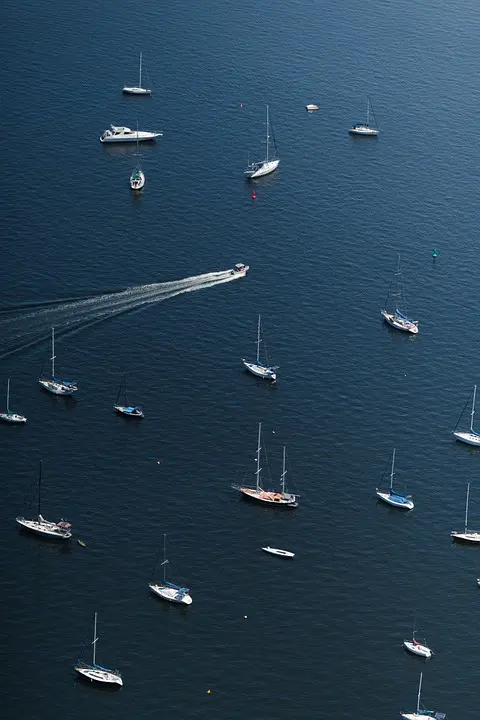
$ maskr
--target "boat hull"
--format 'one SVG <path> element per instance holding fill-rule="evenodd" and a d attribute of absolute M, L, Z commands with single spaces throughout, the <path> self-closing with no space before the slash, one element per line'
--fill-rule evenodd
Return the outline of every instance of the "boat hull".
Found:
<path fill-rule="evenodd" d="M 135 95 L 150 96 L 151 94 L 151 90 L 149 89 L 137 87 L 124 87 L 122 92 L 125 94 L 131 95 Z"/>
<path fill-rule="evenodd" d="M 405 720 L 432 720 L 432 715 L 428 714 L 418 713 L 400 713 L 401 717 L 405 718 Z"/>
<path fill-rule="evenodd" d="M 132 190 L 137 191 L 141 190 L 145 184 L 145 176 L 143 172 L 139 171 L 138 173 L 134 173 L 130 178 L 130 186 Z"/>
<path fill-rule="evenodd" d="M 405 502 L 396 495 L 392 495 L 388 492 L 380 491 L 377 487 L 376 492 L 377 497 L 388 505 L 402 509 L 409 510 L 413 509 L 414 504 L 408 497 Z"/>
<path fill-rule="evenodd" d="M 31 520 L 21 517 L 17 517 L 16 522 L 22 529 L 44 537 L 61 540 L 67 540 L 73 536 L 71 532 L 62 530 L 54 523 L 43 520 Z"/>
<path fill-rule="evenodd" d="M 475 446 L 480 447 L 480 436 L 474 433 L 466 432 L 454 431 L 453 433 L 456 439 L 467 444 Z"/>
<path fill-rule="evenodd" d="M 427 646 L 420 644 L 413 643 L 412 641 L 405 640 L 403 644 L 404 646 L 410 653 L 427 658 L 430 658 L 432 654 L 431 650 Z"/>
<path fill-rule="evenodd" d="M 361 126 L 357 127 L 353 127 L 349 129 L 349 133 L 353 135 L 371 136 L 377 136 L 378 132 L 376 129 L 365 126 Z"/>
<path fill-rule="evenodd" d="M 242 362 L 247 370 L 254 375 L 263 379 L 268 380 L 275 382 L 277 378 L 275 371 L 268 367 L 263 366 L 256 363 L 250 362 L 242 358 Z"/>
<path fill-rule="evenodd" d="M 19 414 L 15 413 L 7 412 L 9 413 L 0 413 L 0 421 L 12 424 L 22 424 L 27 422 L 27 418 Z"/>
<path fill-rule="evenodd" d="M 180 595 L 176 589 L 160 584 L 150 583 L 149 587 L 154 594 L 162 599 L 172 603 L 186 605 L 190 605 L 193 601 L 191 596 L 187 593 Z"/>
<path fill-rule="evenodd" d="M 62 383 L 51 380 L 44 379 L 40 379 L 39 383 L 44 389 L 53 394 L 57 395 L 66 396 L 73 395 L 78 389 L 75 385 L 71 386 L 67 386 Z"/>
<path fill-rule="evenodd" d="M 115 411 L 125 417 L 135 418 L 140 419 L 144 417 L 143 411 L 139 408 L 135 408 L 117 405 L 114 406 Z M 133 412 L 134 409 L 138 412 Z"/>
<path fill-rule="evenodd" d="M 382 316 L 387 323 L 396 329 L 413 334 L 418 334 L 418 323 L 411 321 L 404 321 L 399 318 L 393 313 L 389 313 L 384 310 L 380 312 Z"/>
<path fill-rule="evenodd" d="M 451 534 L 452 540 L 465 543 L 476 544 L 480 544 L 480 532 L 462 532 L 452 531 Z"/>
<path fill-rule="evenodd" d="M 275 160 L 263 162 L 261 166 L 256 169 L 251 170 L 247 169 L 245 172 L 246 177 L 251 179 L 255 179 L 269 174 L 275 171 L 279 165 L 280 159 Z"/>
<path fill-rule="evenodd" d="M 262 547 L 262 551 L 263 550 L 268 553 L 272 554 L 276 556 L 286 558 L 290 558 L 290 559 L 295 557 L 295 554 L 289 551 L 282 550 L 277 548 L 273 548 L 269 546 L 265 547 Z"/>
<path fill-rule="evenodd" d="M 163 133 L 141 132 L 138 133 L 138 138 L 136 132 L 130 134 L 120 135 L 111 135 L 107 136 L 103 135 L 100 138 L 100 142 L 105 143 L 118 143 L 122 142 L 124 143 L 129 142 L 133 143 L 140 142 L 144 142 L 153 141 L 162 136 Z"/>
<path fill-rule="evenodd" d="M 91 682 L 96 682 L 105 685 L 116 685 L 123 686 L 123 680 L 119 674 L 106 669 L 95 666 L 89 666 L 80 664 L 74 667 L 76 671 L 82 678 Z"/>
<path fill-rule="evenodd" d="M 296 496 L 289 493 L 280 493 L 264 491 L 262 490 L 258 491 L 254 488 L 245 488 L 239 487 L 238 489 L 246 499 L 262 504 L 272 506 L 286 508 L 294 508 L 298 507 L 298 501 L 296 500 Z"/>

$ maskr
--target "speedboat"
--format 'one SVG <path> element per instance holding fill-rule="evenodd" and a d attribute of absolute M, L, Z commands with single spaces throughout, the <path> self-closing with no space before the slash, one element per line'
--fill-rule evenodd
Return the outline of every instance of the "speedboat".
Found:
<path fill-rule="evenodd" d="M 414 638 L 411 640 L 406 640 L 402 643 L 406 649 L 413 654 L 421 656 L 426 658 L 430 658 L 432 654 L 432 650 L 425 645 Z"/>
<path fill-rule="evenodd" d="M 262 547 L 262 550 L 271 554 L 279 556 L 288 558 L 292 558 L 295 557 L 295 554 L 289 551 L 284 550 L 268 546 L 266 547 Z"/>
<path fill-rule="evenodd" d="M 245 276 L 249 270 L 249 266 L 242 263 L 237 263 L 233 268 L 231 271 L 231 275 Z"/>
<path fill-rule="evenodd" d="M 305 107 L 305 109 L 309 112 L 319 111 L 319 106 L 315 104 L 307 104 Z"/>
<path fill-rule="evenodd" d="M 388 324 L 397 329 L 415 334 L 418 334 L 418 321 L 413 321 L 409 319 L 404 315 L 397 309 L 395 312 L 388 312 L 382 309 L 381 314 Z"/>
<path fill-rule="evenodd" d="M 111 125 L 109 129 L 105 130 L 99 140 L 103 143 L 126 142 L 139 142 L 152 141 L 161 136 L 164 136 L 162 132 L 139 131 L 130 129 L 130 128 L 123 126 L 117 126 Z"/>

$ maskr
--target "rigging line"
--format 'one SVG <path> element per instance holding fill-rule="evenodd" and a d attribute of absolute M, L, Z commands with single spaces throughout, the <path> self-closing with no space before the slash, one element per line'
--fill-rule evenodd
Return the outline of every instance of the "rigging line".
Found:
<path fill-rule="evenodd" d="M 470 398 L 468 397 L 463 408 L 459 417 L 456 424 L 453 432 L 455 432 L 458 426 L 468 404 L 470 400 Z"/>

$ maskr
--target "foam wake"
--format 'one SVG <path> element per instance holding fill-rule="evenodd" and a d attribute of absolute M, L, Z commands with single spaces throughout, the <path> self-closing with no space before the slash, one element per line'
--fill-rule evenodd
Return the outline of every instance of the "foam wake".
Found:
<path fill-rule="evenodd" d="M 193 276 L 176 281 L 143 285 L 86 297 L 26 304 L 14 307 L 2 307 L 0 313 L 0 335 L 1 339 L 0 359 L 38 344 L 50 336 L 50 327 L 56 327 L 56 336 L 80 330 L 118 315 L 139 310 L 151 304 L 163 301 L 188 292 L 193 292 L 236 280 L 240 275 L 231 275 L 231 270 L 226 270 Z"/>

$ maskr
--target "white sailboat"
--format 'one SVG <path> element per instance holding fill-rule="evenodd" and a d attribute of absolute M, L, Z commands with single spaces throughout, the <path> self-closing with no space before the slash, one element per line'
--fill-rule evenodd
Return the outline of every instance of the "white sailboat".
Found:
<path fill-rule="evenodd" d="M 10 393 L 10 378 L 8 378 L 7 383 L 6 406 L 6 412 L 0 414 L 0 420 L 9 423 L 15 424 L 26 423 L 28 418 L 20 414 L 11 411 L 9 407 Z"/>
<path fill-rule="evenodd" d="M 240 491 L 245 498 L 267 505 L 284 507 L 289 508 L 296 508 L 298 505 L 297 496 L 286 491 L 286 482 L 285 478 L 287 473 L 285 465 L 286 456 L 285 447 L 283 449 L 283 468 L 281 478 L 281 492 L 269 491 L 264 490 L 262 486 L 260 459 L 262 447 L 261 445 L 262 433 L 262 425 L 259 421 L 258 434 L 258 444 L 256 457 L 257 467 L 255 475 L 256 479 L 256 483 L 255 487 L 251 487 L 232 485 L 233 489 Z"/>
<path fill-rule="evenodd" d="M 46 520 L 41 513 L 41 492 L 42 470 L 43 463 L 41 460 L 39 472 L 37 494 L 38 511 L 36 519 L 28 519 L 20 516 L 15 519 L 17 523 L 21 528 L 36 534 L 51 538 L 65 540 L 69 539 L 72 535 L 71 528 L 71 524 L 63 520 L 63 519 L 57 523 Z"/>
<path fill-rule="evenodd" d="M 368 136 L 378 136 L 378 130 L 374 127 L 369 126 L 370 116 L 370 103 L 367 98 L 367 118 L 366 123 L 357 123 L 349 129 L 349 134 Z M 373 115 L 373 109 L 372 112 Z"/>
<path fill-rule="evenodd" d="M 128 417 L 143 418 L 144 414 L 142 408 L 138 406 L 133 406 L 129 404 L 127 395 L 126 374 L 124 374 L 117 396 L 116 402 L 114 406 L 115 411 L 124 416 Z M 120 402 L 121 396 L 125 402 L 122 405 Z"/>
<path fill-rule="evenodd" d="M 75 667 L 76 672 L 83 678 L 92 682 L 96 682 L 109 685 L 113 684 L 116 685 L 123 686 L 123 681 L 120 672 L 117 670 L 111 670 L 103 667 L 96 664 L 96 645 L 98 640 L 97 633 L 97 614 L 96 611 L 94 617 L 93 652 L 93 657 L 92 664 L 85 663 L 84 661 L 78 661 Z"/>
<path fill-rule="evenodd" d="M 396 329 L 414 334 L 418 334 L 418 321 L 414 321 L 408 318 L 403 282 L 403 277 L 400 265 L 400 255 L 398 255 L 397 267 L 394 274 L 384 306 L 381 313 L 386 322 Z"/>
<path fill-rule="evenodd" d="M 421 701 L 421 693 L 423 673 L 420 673 L 419 688 L 418 688 L 416 712 L 401 712 L 400 715 L 406 720 L 430 720 L 433 718 L 436 720 L 445 720 L 446 715 L 444 713 L 438 712 L 431 710 L 424 709 L 420 707 Z"/>
<path fill-rule="evenodd" d="M 51 378 L 39 378 L 39 384 L 44 388 L 53 394 L 66 396 L 71 395 L 78 390 L 76 383 L 74 382 L 59 379 L 55 377 L 55 332 L 52 326 L 51 345 L 52 349 L 51 364 Z"/>
<path fill-rule="evenodd" d="M 131 174 L 129 179 L 131 189 L 135 191 L 139 191 L 144 187 L 145 183 L 145 175 L 141 167 L 140 160 L 139 160 L 135 168 Z M 138 122 L 137 125 L 137 144 L 136 153 L 137 157 L 141 157 L 140 156 L 138 145 Z"/>
<path fill-rule="evenodd" d="M 413 509 L 414 505 L 413 501 L 411 500 L 411 496 L 404 495 L 393 490 L 393 484 L 395 461 L 395 457 L 396 449 L 393 450 L 390 478 L 390 486 L 388 491 L 383 491 L 376 487 L 376 494 L 379 499 L 388 504 L 398 508 L 410 510 Z"/>
<path fill-rule="evenodd" d="M 270 554 L 271 554 L 282 557 L 289 558 L 294 558 L 296 554 L 289 551 L 288 551 L 268 546 L 264 547 L 262 547 L 262 550 Z"/>
<path fill-rule="evenodd" d="M 137 95 L 151 95 L 151 89 L 143 88 L 142 85 L 142 61 L 143 57 L 140 51 L 139 68 L 139 79 L 138 86 L 128 87 L 130 86 L 126 86 L 122 89 L 124 94 Z"/>
<path fill-rule="evenodd" d="M 412 634 L 412 640 L 404 640 L 403 645 L 407 650 L 413 654 L 429 659 L 433 654 L 431 650 L 426 644 L 425 639 L 422 643 L 415 639 L 416 632 L 414 626 Z"/>
<path fill-rule="evenodd" d="M 472 543 L 476 544 L 480 543 L 480 532 L 472 531 L 468 531 L 468 514 L 469 504 L 470 486 L 470 482 L 467 485 L 466 501 L 465 512 L 465 524 L 463 532 L 461 531 L 452 531 L 451 536 L 454 540 L 462 542 Z"/>
<path fill-rule="evenodd" d="M 149 583 L 149 587 L 154 594 L 159 597 L 170 602 L 178 604 L 188 605 L 192 604 L 192 598 L 190 594 L 190 590 L 188 588 L 166 581 L 166 567 L 169 562 L 166 556 L 166 534 L 164 534 L 164 559 L 161 564 L 163 567 L 163 583 L 159 583 L 153 582 Z"/>
<path fill-rule="evenodd" d="M 264 160 L 256 162 L 249 163 L 244 173 L 245 176 L 251 179 L 255 179 L 273 172 L 278 166 L 280 161 L 277 156 L 275 139 L 273 138 L 275 150 L 273 158 L 269 155 L 270 130 L 269 111 L 269 107 L 267 104 L 266 109 L 266 156 Z"/>
<path fill-rule="evenodd" d="M 243 358 L 242 361 L 246 369 L 256 376 L 267 380 L 276 381 L 277 377 L 276 372 L 279 368 L 279 366 L 270 366 L 268 363 L 268 358 L 265 348 L 265 363 L 260 361 L 260 344 L 264 341 L 261 337 L 261 315 L 258 316 L 257 337 L 256 346 L 257 344 L 256 361 L 249 361 Z"/>
<path fill-rule="evenodd" d="M 470 431 L 457 431 L 458 425 L 462 417 L 465 407 L 461 414 L 453 433 L 456 439 L 467 444 L 475 446 L 480 446 L 480 435 L 474 429 L 474 420 L 476 397 L 476 393 L 477 387 L 475 384 L 473 393 L 472 408 L 470 416 Z"/>

